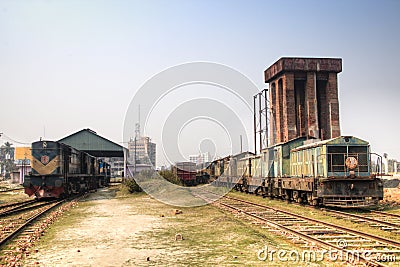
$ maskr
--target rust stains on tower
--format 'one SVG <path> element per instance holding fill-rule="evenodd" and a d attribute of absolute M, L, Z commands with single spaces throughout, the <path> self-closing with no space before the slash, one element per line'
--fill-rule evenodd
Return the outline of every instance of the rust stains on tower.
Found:
<path fill-rule="evenodd" d="M 272 115 L 271 123 L 272 133 L 271 139 L 274 144 L 284 142 L 298 137 L 305 136 L 316 138 L 323 140 L 340 136 L 339 109 L 337 74 L 342 71 L 342 59 L 336 58 L 296 58 L 282 57 L 265 71 L 265 82 L 269 83 L 269 87 Z"/>

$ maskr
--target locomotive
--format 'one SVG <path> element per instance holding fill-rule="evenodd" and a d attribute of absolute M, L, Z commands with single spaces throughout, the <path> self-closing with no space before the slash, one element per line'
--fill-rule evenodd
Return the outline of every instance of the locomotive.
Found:
<path fill-rule="evenodd" d="M 35 195 L 37 199 L 44 198 L 58 198 L 95 189 L 99 187 L 108 185 L 110 176 L 110 166 L 109 164 L 86 153 L 73 148 L 65 144 L 54 141 L 38 141 L 33 143 L 31 147 L 32 153 L 32 170 L 30 174 L 25 177 L 23 185 L 27 195 L 31 196 Z"/>
<path fill-rule="evenodd" d="M 309 139 L 302 137 L 264 149 L 257 155 L 247 152 L 214 161 L 208 167 L 208 171 L 198 169 L 198 173 L 214 173 L 213 179 L 219 178 L 214 182 L 219 186 L 233 187 L 237 190 L 261 195 L 265 197 L 279 198 L 300 203 L 307 203 L 315 206 L 319 205 L 330 207 L 348 208 L 375 207 L 383 197 L 383 182 L 373 171 L 372 165 L 370 147 L 368 142 L 352 136 L 340 136 L 327 140 Z"/>

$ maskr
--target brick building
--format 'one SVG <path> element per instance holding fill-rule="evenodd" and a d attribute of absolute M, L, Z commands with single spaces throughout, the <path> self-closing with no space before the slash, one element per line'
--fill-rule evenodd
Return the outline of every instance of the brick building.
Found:
<path fill-rule="evenodd" d="M 284 142 L 298 137 L 305 136 L 324 140 L 340 136 L 339 109 L 337 74 L 342 71 L 342 60 L 335 58 L 291 58 L 285 57 L 280 59 L 272 65 L 264 72 L 265 78 L 265 82 L 269 84 L 269 94 L 272 113 L 271 124 L 271 134 L 270 139 L 273 144 Z"/>

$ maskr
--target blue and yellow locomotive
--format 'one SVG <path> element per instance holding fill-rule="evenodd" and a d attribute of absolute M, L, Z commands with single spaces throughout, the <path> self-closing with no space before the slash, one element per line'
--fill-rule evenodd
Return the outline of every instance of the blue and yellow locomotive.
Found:
<path fill-rule="evenodd" d="M 98 160 L 94 157 L 84 152 L 75 149 L 62 143 L 53 141 L 38 141 L 33 143 L 31 148 L 32 152 L 32 170 L 30 174 L 25 177 L 23 185 L 25 189 L 25 193 L 31 196 L 35 196 L 38 198 L 57 198 L 76 193 L 88 191 L 108 184 L 109 180 L 110 168 L 109 164 Z"/>

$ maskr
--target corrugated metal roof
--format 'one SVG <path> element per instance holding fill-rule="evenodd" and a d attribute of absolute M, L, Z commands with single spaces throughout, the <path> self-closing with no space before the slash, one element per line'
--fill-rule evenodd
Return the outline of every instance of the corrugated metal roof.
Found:
<path fill-rule="evenodd" d="M 125 148 L 99 135 L 94 131 L 90 129 L 84 129 L 70 135 L 59 140 L 59 142 L 66 144 L 77 149 L 88 153 L 94 156 L 99 157 L 123 157 L 123 149 Z"/>

